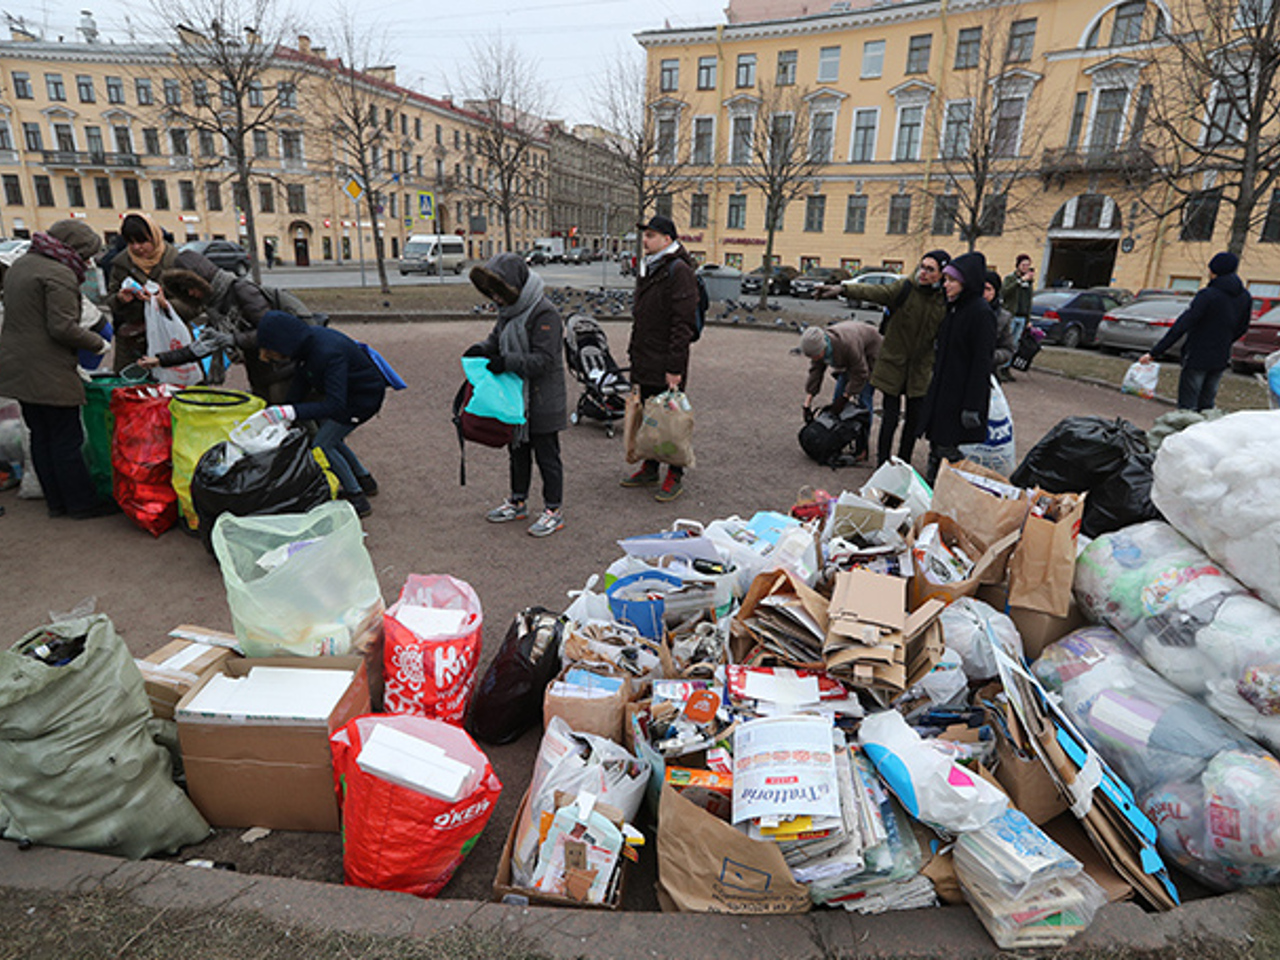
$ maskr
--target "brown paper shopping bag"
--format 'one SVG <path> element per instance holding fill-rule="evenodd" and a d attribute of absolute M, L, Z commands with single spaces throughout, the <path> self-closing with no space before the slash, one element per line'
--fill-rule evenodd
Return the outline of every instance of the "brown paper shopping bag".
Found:
<path fill-rule="evenodd" d="M 640 399 L 639 392 L 634 390 L 625 397 L 624 426 L 625 460 L 629 463 L 635 463 L 642 459 L 637 450 L 636 443 L 637 436 L 643 412 L 643 405 Z"/>
<path fill-rule="evenodd" d="M 680 392 L 669 391 L 650 398 L 644 402 L 643 411 L 636 437 L 636 451 L 638 459 L 653 460 L 680 467 L 696 467 L 693 444 L 694 415 L 686 395 Z"/>
<path fill-rule="evenodd" d="M 1047 507 L 1056 520 L 1033 512 L 1027 516 L 1021 538 L 1010 559 L 1009 566 L 1009 605 L 1037 611 L 1060 617 L 1067 615 L 1071 603 L 1078 535 L 1083 514 L 1085 494 L 1049 494 L 1037 488 L 1033 502 Z"/>
<path fill-rule="evenodd" d="M 931 511 L 952 517 L 981 551 L 985 551 L 1012 532 L 1020 529 L 1029 509 L 1028 491 L 1013 492 L 1019 489 L 1011 486 L 1006 478 L 979 465 L 966 461 L 953 464 L 944 461 L 941 465 L 934 490 Z M 967 479 L 966 474 L 989 485 L 989 489 L 984 489 Z M 1009 496 L 994 494 L 991 489 L 1007 492 Z"/>

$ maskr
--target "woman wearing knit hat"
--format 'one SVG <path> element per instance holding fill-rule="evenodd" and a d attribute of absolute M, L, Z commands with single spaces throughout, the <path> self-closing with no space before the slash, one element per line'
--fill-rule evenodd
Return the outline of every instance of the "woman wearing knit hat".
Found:
<path fill-rule="evenodd" d="M 1226 251 L 1216 254 L 1209 262 L 1210 282 L 1196 294 L 1191 303 L 1165 335 L 1139 361 L 1145 364 L 1168 349 L 1185 335 L 1186 341 L 1181 350 L 1181 369 L 1178 391 L 1178 408 L 1200 411 L 1213 408 L 1220 380 L 1230 361 L 1231 345 L 1247 331 L 1251 317 L 1252 297 L 1237 274 L 1239 260 L 1235 254 Z"/>

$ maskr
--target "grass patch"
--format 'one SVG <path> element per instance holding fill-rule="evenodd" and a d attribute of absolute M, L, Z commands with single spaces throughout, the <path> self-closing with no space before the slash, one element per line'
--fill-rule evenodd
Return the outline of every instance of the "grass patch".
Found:
<path fill-rule="evenodd" d="M 387 295 L 378 290 L 375 276 L 370 287 L 309 288 L 301 292 L 309 307 L 329 313 L 386 311 L 390 313 L 409 311 L 438 312 L 443 311 L 469 311 L 486 300 L 469 284 L 441 284 L 425 280 L 418 284 L 393 286 Z"/>
<path fill-rule="evenodd" d="M 1035 358 L 1033 369 L 1052 371 L 1074 378 L 1088 378 L 1114 385 L 1118 388 L 1134 358 L 1113 356 L 1094 350 L 1083 350 L 1058 347 L 1045 347 Z M 1227 372 L 1222 379 L 1217 398 L 1217 407 L 1227 411 L 1268 408 L 1267 390 L 1250 375 L 1241 375 Z M 1166 363 L 1160 365 L 1158 396 L 1176 399 L 1179 370 L 1178 364 Z"/>
<path fill-rule="evenodd" d="M 136 903 L 126 892 L 97 890 L 86 893 L 51 893 L 2 890 L 0 894 L 0 960 L 182 960 L 187 957 L 202 960 L 501 960 L 550 960 L 530 941 L 518 935 L 454 928 L 426 940 L 317 930 L 283 924 L 257 914 L 216 909 L 154 909 Z"/>

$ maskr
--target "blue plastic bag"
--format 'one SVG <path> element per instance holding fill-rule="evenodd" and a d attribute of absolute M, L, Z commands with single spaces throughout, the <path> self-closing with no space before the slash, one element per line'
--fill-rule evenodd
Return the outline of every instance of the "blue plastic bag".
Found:
<path fill-rule="evenodd" d="M 397 390 L 407 389 L 407 384 L 381 354 L 368 344 L 361 342 L 359 344 L 380 371 L 388 387 Z"/>
<path fill-rule="evenodd" d="M 494 374 L 488 368 L 488 359 L 484 357 L 462 357 L 461 361 L 465 375 L 473 388 L 472 396 L 465 408 L 466 412 L 475 416 L 492 418 L 506 424 L 522 424 L 526 422 L 524 403 L 524 382 L 519 375 L 509 372 Z"/>

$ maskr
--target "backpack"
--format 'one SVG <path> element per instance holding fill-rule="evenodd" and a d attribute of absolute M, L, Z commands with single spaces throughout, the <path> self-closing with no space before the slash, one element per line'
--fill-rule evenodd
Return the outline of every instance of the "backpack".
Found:
<path fill-rule="evenodd" d="M 799 431 L 798 440 L 806 455 L 819 464 L 833 468 L 854 464 L 856 455 L 866 450 L 872 413 L 857 402 L 852 400 L 837 414 L 831 406 L 824 407 Z M 845 453 L 851 445 L 854 449 L 852 453 Z"/>
<path fill-rule="evenodd" d="M 709 307 L 710 302 L 709 293 L 704 278 L 695 271 L 695 278 L 697 286 L 697 301 L 695 311 L 695 332 L 690 342 L 697 342 L 700 338 L 705 324 L 705 320 Z M 673 260 L 668 267 L 669 277 L 673 276 L 675 261 Z"/>
<path fill-rule="evenodd" d="M 509 445 L 515 434 L 515 426 L 490 417 L 483 417 L 468 413 L 465 408 L 472 398 L 473 387 L 470 381 L 465 380 L 453 399 L 452 410 L 452 419 L 457 433 L 460 451 L 460 485 L 465 486 L 465 440 L 496 448 Z"/>

